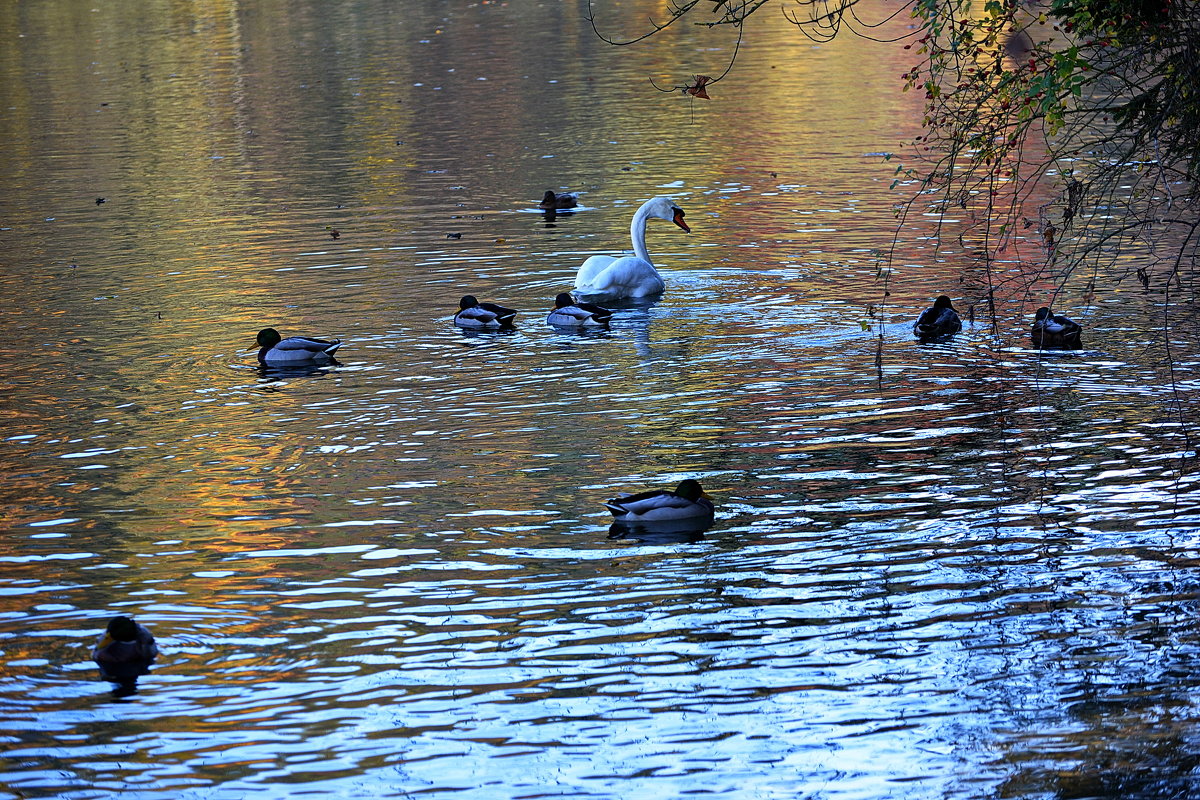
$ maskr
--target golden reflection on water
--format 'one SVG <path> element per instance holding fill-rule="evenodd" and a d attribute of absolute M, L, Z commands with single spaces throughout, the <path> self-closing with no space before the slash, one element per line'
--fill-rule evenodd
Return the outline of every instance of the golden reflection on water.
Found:
<path fill-rule="evenodd" d="M 901 776 L 918 796 L 972 796 L 926 776 L 982 773 L 988 785 L 1049 785 L 1036 768 L 1012 777 L 993 758 L 1042 759 L 1056 743 L 1107 731 L 1104 720 L 1062 719 L 1047 673 L 1066 687 L 1098 670 L 1161 694 L 1175 673 L 1092 662 L 1061 642 L 1072 631 L 1104 631 L 1136 658 L 1138 636 L 1184 662 L 1193 649 L 1182 634 L 1151 631 L 1125 613 L 1186 614 L 1191 576 L 1158 574 L 1193 544 L 1191 482 L 1165 482 L 1181 437 L 1142 341 L 1128 342 L 1126 313 L 1145 302 L 1119 286 L 1097 287 L 1092 351 L 1055 360 L 1010 347 L 1024 337 L 1024 309 L 1054 284 L 1050 273 L 1003 314 L 999 343 L 977 322 L 949 345 L 917 346 L 908 333 L 910 315 L 942 290 L 978 305 L 981 284 L 952 245 L 935 255 L 926 219 L 902 232 L 892 298 L 879 319 L 878 250 L 891 246 L 894 163 L 882 160 L 916 132 L 921 100 L 899 92 L 903 52 L 848 37 L 820 47 L 757 17 L 740 65 L 704 102 L 659 95 L 648 86 L 718 71 L 730 39 L 683 27 L 654 46 L 612 50 L 592 36 L 580 3 L 196 4 L 25 4 L 0 22 L 6 218 L 0 224 L 0 312 L 12 352 L 29 355 L 3 375 L 2 508 L 4 711 L 34 733 L 11 744 L 31 766 L 18 783 L 65 792 L 69 781 L 178 796 L 197 775 L 200 788 L 293 784 L 338 793 L 350 783 L 443 791 L 474 770 L 514 788 L 536 776 L 597 797 L 652 791 L 694 792 L 697 779 L 665 777 L 702 742 L 706 790 L 789 794 L 816 784 L 831 796 L 885 796 Z M 647 237 L 669 285 L 660 304 L 620 310 L 610 333 L 566 336 L 543 326 L 545 311 L 588 253 L 627 249 L 629 217 L 642 197 L 671 193 L 687 211 L 692 234 L 655 224 Z M 604 498 L 697 474 L 720 503 L 717 524 L 694 544 L 609 540 Z M 113 610 L 135 612 L 159 633 L 165 655 L 138 699 L 98 729 L 85 638 Z M 344 337 L 343 366 L 308 375 L 259 375 L 252 338 L 267 323 L 285 332 Z M 467 337 L 449 325 L 459 295 L 469 291 L 522 309 L 515 334 Z M 546 188 L 581 190 L 583 210 L 548 221 L 532 207 Z M 1045 744 L 1010 735 L 1014 697 L 1023 714 L 1069 731 Z M 608 780 L 560 771 L 568 747 Z M 619 12 L 635 21 L 666 5 L 633 2 Z M 1037 269 L 1023 249 L 1003 277 Z M 881 382 L 873 364 L 878 335 L 887 346 Z M 798 753 L 825 754 L 821 767 L 799 764 Z M 50 756 L 36 737 L 59 737 Z"/>

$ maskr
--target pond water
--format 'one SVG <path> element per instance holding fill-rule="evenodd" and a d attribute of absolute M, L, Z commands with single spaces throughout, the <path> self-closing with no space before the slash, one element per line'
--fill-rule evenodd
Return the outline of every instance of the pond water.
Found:
<path fill-rule="evenodd" d="M 1034 235 L 999 265 L 996 328 L 985 322 L 986 280 L 951 234 L 934 248 L 934 217 L 915 216 L 901 231 L 885 286 L 879 258 L 896 236 L 895 162 L 883 158 L 920 131 L 921 99 L 898 91 L 912 55 L 849 35 L 821 45 L 801 37 L 770 9 L 749 25 L 738 68 L 700 101 L 654 91 L 724 69 L 733 34 L 684 27 L 650 45 L 616 49 L 595 38 L 581 2 L 65 2 L 12 5 L 0 21 L 0 290 L 9 361 L 1 372 L 0 797 L 179 797 L 774 798 L 1199 797 L 1200 487 L 1192 469 L 1199 362 L 1190 306 L 1166 309 L 1132 280 L 1067 278 L 1054 304 L 1085 325 L 1085 350 L 1042 354 L 1028 348 L 1027 321 L 1060 285 Z M 692 233 L 655 221 L 647 239 L 668 286 L 659 302 L 618 308 L 610 330 L 578 335 L 547 328 L 544 315 L 587 255 L 629 249 L 628 219 L 642 200 L 661 193 L 685 208 Z M 696 535 L 613 531 L 603 501 L 619 492 L 671 486 L 698 477 L 718 505 L 715 525 Z M 129 613 L 153 630 L 163 653 L 134 696 L 114 699 L 89 656 L 106 619 Z M 252 346 L 265 326 L 344 340 L 339 366 L 288 375 L 259 371 Z M 515 332 L 469 335 L 451 325 L 463 293 L 520 309 Z M 919 344 L 911 320 L 942 292 L 975 317 L 950 342 Z M 601 7 L 600 24 L 617 36 L 665 6 L 642 0 Z M 545 189 L 580 191 L 580 209 L 548 219 L 535 206 Z M 1161 332 L 1164 313 L 1181 314 L 1170 338 Z"/>

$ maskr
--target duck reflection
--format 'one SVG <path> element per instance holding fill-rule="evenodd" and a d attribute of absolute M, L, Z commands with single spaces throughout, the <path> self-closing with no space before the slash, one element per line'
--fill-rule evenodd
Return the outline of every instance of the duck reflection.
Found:
<path fill-rule="evenodd" d="M 614 521 L 610 526 L 608 536 L 609 540 L 629 540 L 634 545 L 656 545 L 691 544 L 701 541 L 704 537 L 704 533 L 714 524 L 711 520 L 705 523 L 692 520 L 678 520 L 649 523 L 629 523 Z"/>
<path fill-rule="evenodd" d="M 333 367 L 341 366 L 341 362 L 332 360 L 324 364 L 270 365 L 260 363 L 257 369 L 258 374 L 264 383 L 274 383 L 282 380 L 325 375 L 330 373 Z"/>
<path fill-rule="evenodd" d="M 574 215 L 575 211 L 574 209 L 565 210 L 552 208 L 545 208 L 542 213 L 544 221 L 548 227 L 553 227 L 555 222 L 560 218 L 568 218 Z"/>
<path fill-rule="evenodd" d="M 507 327 L 494 329 L 479 329 L 457 328 L 462 337 L 468 339 L 477 339 L 484 340 L 516 335 L 520 331 L 516 328 L 511 326 Z"/>

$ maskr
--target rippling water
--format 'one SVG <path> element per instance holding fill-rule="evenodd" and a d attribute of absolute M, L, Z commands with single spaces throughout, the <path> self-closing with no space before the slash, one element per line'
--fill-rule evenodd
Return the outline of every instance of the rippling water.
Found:
<path fill-rule="evenodd" d="M 1200 488 L 1191 469 L 1199 364 L 1190 305 L 1167 341 L 1156 296 L 1112 280 L 1069 281 L 1055 303 L 1086 326 L 1085 351 L 1040 354 L 1027 348 L 1027 319 L 1056 289 L 1035 242 L 1015 241 L 1012 261 L 1001 265 L 997 329 L 986 323 L 986 285 L 962 250 L 932 248 L 932 218 L 906 225 L 886 288 L 878 269 L 895 231 L 894 164 L 880 158 L 918 130 L 920 101 L 898 92 L 904 54 L 850 37 L 819 47 L 767 18 L 750 31 L 741 66 L 702 103 L 658 95 L 651 86 L 719 70 L 732 41 L 690 30 L 649 49 L 613 49 L 595 39 L 578 3 L 168 5 L 20 4 L 0 22 L 4 153 L 0 158 L 0 308 L 11 359 L 0 377 L 3 545 L 0 549 L 0 785 L 4 797 L 687 797 L 1199 797 L 1196 689 Z M 652 224 L 648 242 L 669 283 L 661 303 L 619 309 L 610 332 L 573 336 L 544 326 L 544 314 L 586 255 L 628 248 L 628 216 L 652 194 L 669 194 L 687 210 L 692 233 Z M 697 476 L 718 504 L 716 524 L 700 535 L 612 531 L 601 501 L 620 491 L 671 485 Z M 113 613 L 131 613 L 154 630 L 163 654 L 134 697 L 114 700 L 90 661 L 90 648 Z M 343 337 L 342 365 L 307 373 L 261 373 L 248 347 L 268 323 L 285 332 Z M 976 317 L 952 342 L 923 346 L 911 338 L 911 318 L 942 291 Z M 464 292 L 521 309 L 516 332 L 467 335 L 450 324 Z M 545 188 L 581 190 L 582 209 L 548 220 L 533 207 Z M 651 2 L 618 12 L 644 20 Z"/>

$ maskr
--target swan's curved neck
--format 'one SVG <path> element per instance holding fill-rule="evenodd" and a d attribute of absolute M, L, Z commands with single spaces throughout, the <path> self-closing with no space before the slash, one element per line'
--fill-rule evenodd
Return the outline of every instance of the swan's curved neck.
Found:
<path fill-rule="evenodd" d="M 631 223 L 630 231 L 633 248 L 635 255 L 649 263 L 652 263 L 646 247 L 645 236 L 649 214 L 647 207 L 641 207 L 635 214 Z"/>

